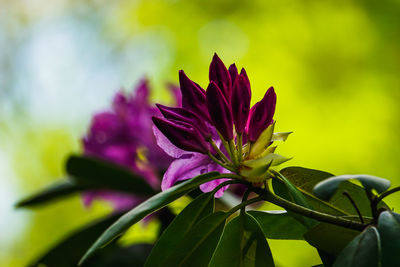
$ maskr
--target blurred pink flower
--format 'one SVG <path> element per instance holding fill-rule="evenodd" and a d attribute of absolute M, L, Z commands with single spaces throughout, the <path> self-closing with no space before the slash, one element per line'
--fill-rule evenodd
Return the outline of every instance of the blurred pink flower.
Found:
<path fill-rule="evenodd" d="M 154 189 L 159 190 L 160 186 L 160 180 L 158 177 L 158 172 L 167 168 L 170 164 L 172 160 L 156 143 L 152 130 L 151 117 L 159 114 L 159 112 L 154 106 L 149 103 L 149 89 L 147 80 L 142 80 L 138 85 L 133 93 L 126 95 L 119 91 L 114 97 L 111 110 L 98 113 L 92 119 L 91 125 L 87 134 L 83 139 L 84 154 L 90 156 L 101 158 L 129 168 L 135 173 L 143 177 Z M 120 192 L 105 190 L 91 190 L 83 194 L 84 206 L 90 206 L 93 200 L 98 199 L 103 199 L 111 202 L 116 210 L 123 210 L 131 208 L 141 202 L 143 198 Z M 180 97 L 177 93 L 175 87 L 169 86 L 175 97 L 176 102 L 179 102 Z"/>

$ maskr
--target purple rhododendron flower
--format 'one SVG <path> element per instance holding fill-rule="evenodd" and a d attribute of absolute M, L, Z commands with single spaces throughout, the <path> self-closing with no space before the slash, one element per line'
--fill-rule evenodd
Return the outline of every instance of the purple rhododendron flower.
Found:
<path fill-rule="evenodd" d="M 214 171 L 222 173 L 235 173 L 239 177 L 250 182 L 259 183 L 270 177 L 269 167 L 279 165 L 288 159 L 274 153 L 276 147 L 272 145 L 274 141 L 285 140 L 290 133 L 273 133 L 275 123 L 273 119 L 276 102 L 276 94 L 272 87 L 268 89 L 263 99 L 250 108 L 251 94 L 250 81 L 244 68 L 239 74 L 235 64 L 233 64 L 227 69 L 221 59 L 215 54 L 211 63 L 209 71 L 209 78 L 210 82 L 206 90 L 196 83 L 190 80 L 183 71 L 179 71 L 180 88 L 182 93 L 182 108 L 171 108 L 160 105 L 158 106 L 164 118 L 153 116 L 154 130 L 158 145 L 168 154 L 176 159 L 169 167 L 163 178 L 162 185 L 162 190 L 169 188 L 178 181 L 189 179 L 201 174 Z M 227 179 L 217 179 L 199 186 L 202 191 L 207 192 L 212 190 Z M 225 186 L 215 194 L 218 198 L 229 186 Z"/>
<path fill-rule="evenodd" d="M 147 80 L 142 80 L 138 85 L 134 93 L 128 95 L 118 92 L 115 96 L 113 101 L 111 110 L 99 113 L 93 117 L 90 128 L 87 134 L 83 139 L 84 155 L 93 156 L 113 162 L 129 168 L 135 173 L 145 178 L 146 180 L 154 189 L 159 190 L 160 182 L 157 173 L 160 169 L 165 169 L 170 165 L 172 158 L 167 155 L 156 143 L 152 130 L 151 117 L 160 114 L 156 107 L 149 104 L 149 89 Z M 84 205 L 89 206 L 93 200 L 98 198 L 110 201 L 113 203 L 115 209 L 122 210 L 132 208 L 144 199 L 129 194 L 106 190 L 91 190 L 83 194 Z M 171 86 L 170 88 L 175 96 L 176 102 L 180 103 L 180 95 L 176 88 Z"/>

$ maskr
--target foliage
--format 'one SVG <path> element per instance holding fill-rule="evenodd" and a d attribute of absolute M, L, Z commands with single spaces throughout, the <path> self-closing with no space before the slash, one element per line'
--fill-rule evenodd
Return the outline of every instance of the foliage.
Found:
<path fill-rule="evenodd" d="M 103 263 L 118 261 L 123 266 L 131 263 L 144 264 L 143 257 L 147 256 L 146 266 L 274 266 L 273 256 L 269 248 L 268 239 L 304 240 L 317 249 L 325 266 L 395 266 L 399 262 L 400 238 L 400 215 L 391 210 L 381 200 L 398 189 L 388 189 L 388 180 L 375 177 L 370 182 L 365 175 L 360 186 L 340 177 L 329 178 L 329 173 L 298 167 L 290 167 L 277 172 L 268 182 L 267 187 L 257 187 L 234 176 L 209 193 L 201 193 L 169 223 L 153 247 L 136 245 L 131 247 L 121 247 L 114 241 L 130 227 L 142 219 L 197 188 L 200 184 L 224 177 L 216 172 L 205 174 L 179 184 L 163 192 L 156 194 L 123 215 L 116 214 L 84 227 L 62 241 L 33 262 L 32 267 L 42 263 L 51 266 L 75 266 L 80 259 L 81 266 L 99 266 Z M 150 188 L 137 182 L 140 193 L 128 185 L 135 182 L 135 177 L 126 173 L 124 168 L 87 157 L 71 156 L 67 163 L 67 170 L 71 178 L 58 186 L 53 186 L 29 197 L 19 203 L 19 207 L 28 207 L 47 202 L 88 187 L 110 188 L 128 191 L 134 194 L 141 193 L 150 194 Z M 245 184 L 248 191 L 245 195 L 252 191 L 254 196 L 247 201 L 246 196 L 239 205 L 221 210 L 220 200 L 214 198 L 214 194 L 223 186 L 235 183 Z M 274 211 L 258 210 L 252 203 L 269 201 L 283 207 L 287 211 Z M 323 200 L 312 194 L 313 187 L 316 192 L 330 190 L 330 198 L 321 195 Z M 382 184 L 386 185 L 384 190 L 374 191 Z M 352 202 L 345 198 L 343 192 L 352 198 Z M 362 208 L 365 204 L 375 211 Z M 101 179 L 107 175 L 116 179 Z M 99 180 L 90 179 L 98 174 Z M 332 179 L 341 182 L 332 184 Z M 121 254 L 132 256 L 116 257 Z M 338 201 L 341 193 L 343 201 Z M 112 180 L 112 184 L 103 183 Z M 134 251 L 143 251 L 135 254 Z"/>

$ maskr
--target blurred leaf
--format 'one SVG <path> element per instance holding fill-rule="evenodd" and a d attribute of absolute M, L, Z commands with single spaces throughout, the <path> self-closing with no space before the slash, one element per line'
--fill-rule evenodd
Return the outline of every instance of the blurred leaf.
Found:
<path fill-rule="evenodd" d="M 123 267 L 140 266 L 144 266 L 146 259 L 150 252 L 152 248 L 152 244 L 135 244 L 127 247 L 115 246 L 110 246 L 105 249 L 105 252 L 96 254 L 84 267 Z M 76 264 L 72 265 L 75 267 Z"/>
<path fill-rule="evenodd" d="M 368 227 L 359 235 L 352 240 L 343 250 L 338 256 L 333 266 L 336 267 L 374 267 L 381 266 L 380 255 L 381 250 L 379 233 L 375 227 Z"/>
<path fill-rule="evenodd" d="M 299 240 L 303 240 L 303 236 L 306 231 L 307 233 L 307 228 L 297 220 L 291 216 L 290 217 L 286 211 L 249 211 L 248 214 L 250 214 L 258 223 L 263 232 L 265 237 L 271 239 L 282 239 Z"/>
<path fill-rule="evenodd" d="M 195 225 L 188 233 L 179 245 L 168 258 L 166 261 L 167 266 L 183 266 L 198 267 L 208 266 L 210 260 L 217 245 L 225 225 L 225 221 L 230 214 L 222 211 L 218 211 L 204 218 Z"/>
<path fill-rule="evenodd" d="M 79 186 L 75 183 L 68 180 L 57 182 L 42 190 L 30 196 L 19 201 L 15 206 L 19 208 L 22 207 L 26 207 L 45 203 L 60 198 L 64 197 L 82 190 L 87 188 L 83 186 Z"/>
<path fill-rule="evenodd" d="M 144 178 L 136 175 L 129 169 L 116 164 L 111 163 L 111 162 L 91 157 L 74 155 L 69 157 L 66 163 L 66 172 L 71 175 L 71 179 L 75 180 L 79 185 L 88 186 L 96 188 L 104 188 L 133 193 L 136 195 L 146 196 L 154 194 L 155 192 L 152 188 L 146 181 Z"/>
<path fill-rule="evenodd" d="M 400 215 L 393 212 L 385 211 L 380 214 L 378 221 L 378 230 L 381 238 L 382 254 L 382 266 L 399 266 L 400 260 Z"/>
<path fill-rule="evenodd" d="M 236 266 L 252 267 L 261 266 L 275 266 L 269 246 L 259 225 L 253 216 L 246 214 L 240 215 L 233 219 L 227 224 L 209 265 L 210 267 L 229 266 L 233 267 Z"/>
<path fill-rule="evenodd" d="M 81 264 L 92 255 L 98 249 L 106 245 L 115 238 L 120 235 L 131 226 L 153 212 L 163 207 L 194 189 L 200 185 L 216 178 L 220 174 L 217 172 L 211 172 L 188 180 L 167 190 L 157 194 L 143 202 L 125 214 L 116 222 L 107 229 L 97 240 L 91 247 L 84 256 L 81 261 Z"/>
<path fill-rule="evenodd" d="M 386 179 L 368 175 L 343 175 L 339 176 L 335 176 L 325 180 L 319 183 L 314 187 L 313 191 L 316 196 L 324 200 L 329 200 L 334 193 L 335 193 L 339 186 L 342 182 L 354 179 L 360 181 L 364 187 L 369 190 L 375 189 L 379 193 L 386 191 L 390 186 L 390 181 Z"/>
<path fill-rule="evenodd" d="M 193 226 L 200 220 L 213 212 L 214 206 L 214 192 L 201 195 L 194 200 L 177 216 L 163 233 L 152 250 L 146 262 L 146 266 L 165 266 L 169 263 L 165 261 L 168 257 L 176 248 Z"/>
<path fill-rule="evenodd" d="M 47 266 L 67 267 L 72 266 L 76 266 L 79 260 L 91 245 L 105 229 L 106 229 L 115 221 L 122 215 L 120 214 L 115 214 L 102 219 L 101 219 L 86 226 L 78 230 L 61 241 L 53 247 L 49 249 L 46 253 L 37 260 L 36 260 L 29 266 L 36 266 L 40 264 L 43 264 Z"/>
<path fill-rule="evenodd" d="M 288 167 L 280 171 L 284 176 L 304 194 L 308 202 L 313 206 L 315 210 L 335 215 L 357 215 L 357 213 L 347 198 L 343 197 L 343 192 L 348 192 L 356 203 L 363 216 L 372 216 L 369 201 L 363 188 L 350 182 L 346 181 L 340 184 L 339 188 L 329 201 L 329 202 L 321 200 L 314 195 L 312 190 L 316 184 L 334 175 L 329 173 L 317 170 L 299 167 Z M 387 206 L 382 201 L 379 205 L 380 207 Z"/>
<path fill-rule="evenodd" d="M 357 236 L 360 232 L 346 228 L 326 223 L 319 223 L 304 234 L 304 239 L 310 244 L 318 249 L 322 250 L 333 255 L 338 255 L 347 244 Z"/>

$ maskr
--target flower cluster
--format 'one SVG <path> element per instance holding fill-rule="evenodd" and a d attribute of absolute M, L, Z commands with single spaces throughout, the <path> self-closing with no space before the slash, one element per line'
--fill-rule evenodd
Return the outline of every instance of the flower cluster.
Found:
<path fill-rule="evenodd" d="M 188 78 L 182 69 L 179 73 L 179 79 L 182 98 L 182 107 L 169 107 L 157 105 L 164 117 L 152 117 L 155 127 L 154 132 L 158 143 L 168 154 L 176 159 L 170 166 L 163 178 L 162 189 L 164 190 L 171 186 L 177 181 L 191 178 L 196 175 L 211 171 L 218 171 L 222 173 L 232 172 L 240 175 L 243 179 L 255 183 L 264 181 L 271 176 L 268 168 L 281 164 L 289 159 L 274 153 L 276 146 L 272 145 L 274 141 L 285 140 L 290 133 L 274 133 L 274 117 L 276 102 L 276 95 L 273 87 L 269 88 L 262 99 L 250 109 L 251 95 L 250 82 L 244 68 L 239 73 L 234 63 L 227 69 L 219 57 L 215 54 L 210 65 L 209 76 L 210 81 L 206 90 Z M 219 179 L 202 185 L 201 189 L 206 192 L 214 189 L 216 185 L 222 183 L 225 179 Z M 217 192 L 216 196 L 221 196 L 226 187 Z"/>
<path fill-rule="evenodd" d="M 149 103 L 149 89 L 147 80 L 142 80 L 138 85 L 135 92 L 129 95 L 119 92 L 115 95 L 112 106 L 112 110 L 96 114 L 92 119 L 91 125 L 87 135 L 83 138 L 84 152 L 85 155 L 101 158 L 129 168 L 135 173 L 145 178 L 147 182 L 157 190 L 159 186 L 158 172 L 167 168 L 171 162 L 171 158 L 162 150 L 158 147 L 152 133 L 152 126 L 150 122 L 152 116 L 159 115 L 159 111 Z M 117 210 L 129 209 L 141 202 L 143 199 L 127 194 L 105 190 L 94 190 L 83 193 L 84 204 L 88 207 L 94 199 L 99 198 L 111 201 Z M 175 89 L 171 87 L 178 103 L 180 103 L 180 93 L 176 94 Z"/>

